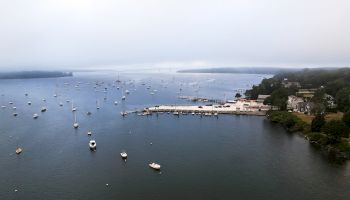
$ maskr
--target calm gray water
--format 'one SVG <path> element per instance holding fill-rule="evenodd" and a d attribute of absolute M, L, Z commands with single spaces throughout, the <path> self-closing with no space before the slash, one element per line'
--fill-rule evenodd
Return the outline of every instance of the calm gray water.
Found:
<path fill-rule="evenodd" d="M 189 115 L 177 117 L 165 114 L 142 117 L 132 114 L 124 118 L 120 116 L 120 111 L 137 109 L 156 104 L 189 104 L 189 102 L 175 98 L 179 95 L 195 95 L 217 98 L 233 97 L 235 89 L 244 89 L 260 82 L 263 76 L 259 75 L 230 74 L 121 74 L 120 78 L 124 83 L 120 86 L 131 91 L 125 102 L 121 102 L 122 91 L 113 86 L 116 74 L 100 73 L 78 73 L 75 77 L 48 79 L 14 80 L 0 80 L 0 104 L 8 107 L 0 110 L 0 199 L 86 199 L 222 199 L 350 199 L 350 166 L 346 163 L 341 165 L 332 163 L 300 136 L 286 133 L 280 126 L 272 124 L 263 117 L 247 116 L 236 116 L 202 117 Z M 74 117 L 71 111 L 71 105 L 66 99 L 72 100 L 78 109 L 77 116 L 80 127 L 76 131 L 72 126 Z M 162 165 L 161 174 L 148 168 L 148 163 L 155 161 Z M 95 139 L 97 143 L 97 152 L 90 152 L 88 145 L 89 139 Z M 121 159 L 119 153 L 123 150 L 128 151 L 128 159 L 126 163 Z M 14 154 L 17 144 L 23 148 L 23 153 L 19 155 Z M 94 81 L 105 81 L 101 86 L 94 89 Z M 49 110 L 44 113 L 39 112 L 42 106 L 46 106 Z M 101 110 L 96 109 L 96 99 L 100 102 Z M 36 121 L 32 117 L 34 112 L 40 115 Z M 93 136 L 86 136 L 89 129 L 93 132 Z M 92 111 L 91 117 L 86 115 L 86 111 Z M 12 116 L 13 112 L 18 112 L 18 117 Z M 17 111 L 12 110 L 12 106 L 17 106 Z M 32 102 L 31 106 L 26 105 L 28 101 Z M 101 92 L 107 87 L 107 93 Z M 149 95 L 155 89 L 155 95 Z M 114 101 L 118 101 L 119 105 L 114 105 Z M 58 97 L 52 97 L 56 92 Z M 9 105 L 9 100 L 15 104 Z M 58 105 L 62 100 L 63 106 Z M 151 86 L 150 91 L 145 88 Z"/>

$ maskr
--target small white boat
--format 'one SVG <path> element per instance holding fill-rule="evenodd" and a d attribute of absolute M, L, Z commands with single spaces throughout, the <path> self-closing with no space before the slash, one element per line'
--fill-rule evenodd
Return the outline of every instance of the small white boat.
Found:
<path fill-rule="evenodd" d="M 42 107 L 41 110 L 41 112 L 46 112 L 47 108 L 46 107 Z"/>
<path fill-rule="evenodd" d="M 158 164 L 153 162 L 154 163 L 149 164 L 149 168 L 150 166 L 151 168 L 156 170 L 160 170 L 161 167 L 162 166 Z"/>
<path fill-rule="evenodd" d="M 122 98 L 122 100 L 125 100 L 126 98 L 127 97 L 123 95 Z"/>
<path fill-rule="evenodd" d="M 57 94 L 54 94 L 53 97 L 57 97 Z"/>
<path fill-rule="evenodd" d="M 15 152 L 17 153 L 15 154 L 19 154 L 24 150 L 22 148 L 18 147 Z"/>
<path fill-rule="evenodd" d="M 124 151 L 120 153 L 120 154 L 122 158 L 122 159 L 126 159 L 127 157 L 127 153 Z"/>
<path fill-rule="evenodd" d="M 90 136 L 92 135 L 92 132 L 90 131 L 88 131 L 87 135 Z"/>
<path fill-rule="evenodd" d="M 76 121 L 73 125 L 74 128 L 78 128 L 79 126 L 79 125 Z"/>
<path fill-rule="evenodd" d="M 127 112 L 122 112 L 120 113 L 123 117 L 127 115 Z"/>
<path fill-rule="evenodd" d="M 27 104 L 30 105 L 32 104 L 31 101 L 28 101 Z"/>
<path fill-rule="evenodd" d="M 195 115 L 195 113 L 193 112 L 190 114 Z"/>
<path fill-rule="evenodd" d="M 38 114 L 34 113 L 36 114 L 33 114 L 33 118 L 36 119 L 38 118 Z"/>
<path fill-rule="evenodd" d="M 13 106 L 13 110 L 16 110 L 18 108 L 14 107 Z"/>
<path fill-rule="evenodd" d="M 13 102 L 9 102 L 10 105 L 14 103 Z"/>
<path fill-rule="evenodd" d="M 177 111 L 173 112 L 174 115 L 179 115 L 179 112 L 175 112 Z"/>
<path fill-rule="evenodd" d="M 3 108 L 3 109 L 7 107 L 3 105 L 0 107 Z"/>
<path fill-rule="evenodd" d="M 63 106 L 63 103 L 61 102 L 60 101 L 59 106 Z"/>
<path fill-rule="evenodd" d="M 90 149 L 92 150 L 96 150 L 97 145 L 95 140 L 90 140 L 89 145 Z"/>
<path fill-rule="evenodd" d="M 93 114 L 89 111 L 85 114 L 89 115 Z"/>
<path fill-rule="evenodd" d="M 129 90 L 125 90 L 125 93 L 128 94 L 130 93 Z"/>
<path fill-rule="evenodd" d="M 118 103 L 118 101 L 116 101 L 115 100 L 114 105 L 117 105 Z"/>

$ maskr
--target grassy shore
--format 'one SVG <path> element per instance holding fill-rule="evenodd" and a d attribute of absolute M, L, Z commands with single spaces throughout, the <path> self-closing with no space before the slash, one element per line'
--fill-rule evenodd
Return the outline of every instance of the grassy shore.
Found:
<path fill-rule="evenodd" d="M 302 113 L 296 112 L 291 113 L 296 116 L 302 120 L 303 121 L 310 125 L 311 125 L 311 123 L 314 118 L 314 116 L 313 115 L 309 115 Z M 343 113 L 342 112 L 339 112 L 335 113 L 329 113 L 325 115 L 325 119 L 326 121 L 337 120 L 342 120 L 343 116 Z"/>
<path fill-rule="evenodd" d="M 290 113 L 286 111 L 269 111 L 267 114 L 268 119 L 273 122 L 280 124 L 285 127 L 287 131 L 292 132 L 296 132 L 301 133 L 313 144 L 320 147 L 325 152 L 330 156 L 339 160 L 350 160 L 350 147 L 349 138 L 342 138 L 340 142 L 336 143 L 331 143 L 327 135 L 321 132 L 311 132 L 311 123 L 314 116 L 311 116 L 300 113 Z M 337 113 L 331 113 L 326 116 L 326 121 L 335 120 L 341 120 L 343 113 L 339 112 Z"/>

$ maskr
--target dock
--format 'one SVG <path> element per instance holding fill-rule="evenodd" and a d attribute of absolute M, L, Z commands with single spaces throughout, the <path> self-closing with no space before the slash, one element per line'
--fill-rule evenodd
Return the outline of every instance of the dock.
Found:
<path fill-rule="evenodd" d="M 146 108 L 145 107 L 144 112 L 148 113 L 167 112 L 177 113 L 204 114 L 210 115 L 214 114 L 215 115 L 220 114 L 243 115 L 248 115 L 265 116 L 267 111 L 270 110 L 271 107 L 255 101 L 245 100 L 243 101 L 238 101 L 234 103 L 219 104 L 205 105 L 190 105 L 186 106 L 170 105 L 163 105 Z"/>

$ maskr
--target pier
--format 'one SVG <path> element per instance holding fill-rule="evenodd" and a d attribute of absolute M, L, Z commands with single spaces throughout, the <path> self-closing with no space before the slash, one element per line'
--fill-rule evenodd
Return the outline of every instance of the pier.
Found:
<path fill-rule="evenodd" d="M 144 112 L 150 113 L 165 112 L 182 113 L 201 114 L 221 114 L 244 115 L 253 115 L 262 116 L 266 115 L 266 111 L 270 110 L 271 107 L 255 101 L 247 100 L 239 100 L 233 103 L 218 104 L 208 105 L 191 105 L 187 106 L 167 105 L 163 105 L 146 108 L 145 107 Z"/>

